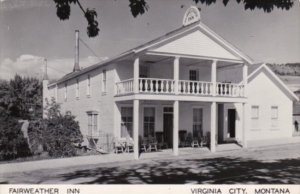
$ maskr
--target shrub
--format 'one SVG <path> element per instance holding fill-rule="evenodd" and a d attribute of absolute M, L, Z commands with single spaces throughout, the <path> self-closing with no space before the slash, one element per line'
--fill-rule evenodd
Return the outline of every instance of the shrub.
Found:
<path fill-rule="evenodd" d="M 25 139 L 21 130 L 21 124 L 15 119 L 6 115 L 0 114 L 0 160 L 8 160 L 15 159 L 21 157 L 27 157 L 31 155 L 31 153 L 26 139 Z"/>
<path fill-rule="evenodd" d="M 70 115 L 62 115 L 60 112 L 60 106 L 52 100 L 52 104 L 48 104 L 48 110 L 47 119 L 41 119 L 30 123 L 28 132 L 30 138 L 30 142 L 35 153 L 39 151 L 39 146 L 40 148 L 42 144 L 43 149 L 49 153 L 49 156 L 56 157 L 65 157 L 72 156 L 76 155 L 76 151 L 75 144 L 77 143 L 81 143 L 83 138 L 80 131 L 79 125 L 77 121 L 75 121 L 75 117 Z"/>

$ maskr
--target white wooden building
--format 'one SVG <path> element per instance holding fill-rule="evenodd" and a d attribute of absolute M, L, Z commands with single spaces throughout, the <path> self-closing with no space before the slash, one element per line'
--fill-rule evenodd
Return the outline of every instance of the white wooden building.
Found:
<path fill-rule="evenodd" d="M 209 147 L 213 153 L 216 149 L 216 145 L 233 140 L 245 147 L 252 140 L 291 137 L 293 132 L 292 119 L 292 104 L 297 98 L 271 70 L 264 64 L 254 65 L 250 58 L 210 29 L 200 21 L 200 16 L 197 8 L 192 7 L 187 12 L 182 27 L 156 39 L 103 62 L 69 74 L 54 83 L 50 84 L 44 79 L 44 98 L 54 98 L 61 106 L 63 112 L 70 111 L 79 122 L 82 133 L 85 137 L 98 137 L 100 133 L 110 133 L 119 138 L 130 136 L 134 139 L 134 156 L 138 159 L 139 147 L 139 139 L 153 137 L 160 132 L 164 140 L 173 150 L 174 155 L 179 155 L 179 135 L 181 131 L 194 137 L 199 136 L 209 136 Z"/>

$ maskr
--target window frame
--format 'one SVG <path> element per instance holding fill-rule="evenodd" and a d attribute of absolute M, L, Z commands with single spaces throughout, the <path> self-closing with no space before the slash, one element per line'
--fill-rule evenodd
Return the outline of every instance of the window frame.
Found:
<path fill-rule="evenodd" d="M 151 134 L 152 139 L 153 138 L 155 137 L 156 121 L 156 107 L 154 106 L 144 106 L 143 109 L 143 137 L 145 138 L 149 138 Z M 149 117 L 148 119 L 147 117 L 145 121 L 145 110 L 148 109 L 153 109 L 154 111 L 153 110 L 154 115 L 152 116 L 150 116 L 154 118 L 152 119 Z M 150 128 L 154 127 L 153 128 L 153 129 Z M 147 133 L 147 137 L 146 135 Z"/>
<path fill-rule="evenodd" d="M 101 92 L 102 90 L 102 95 L 105 95 L 107 91 L 107 71 L 108 70 L 104 69 L 102 71 L 102 87 Z"/>
<path fill-rule="evenodd" d="M 121 129 L 120 134 L 121 132 L 120 137 L 122 138 L 126 138 L 128 134 L 132 139 L 133 137 L 133 107 L 131 106 L 122 106 L 121 109 Z M 122 114 L 124 109 L 130 109 L 131 115 L 126 115 Z M 123 131 L 123 126 L 126 127 L 126 131 Z"/>
<path fill-rule="evenodd" d="M 98 136 L 99 132 L 98 125 L 98 111 L 87 111 L 88 121 L 88 136 L 93 137 Z"/>

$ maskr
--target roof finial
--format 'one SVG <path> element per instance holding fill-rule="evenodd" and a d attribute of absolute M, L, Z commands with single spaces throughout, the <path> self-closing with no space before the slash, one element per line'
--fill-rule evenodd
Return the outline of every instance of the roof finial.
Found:
<path fill-rule="evenodd" d="M 183 26 L 186 26 L 193 23 L 200 21 L 200 9 L 195 6 L 190 6 L 192 7 L 188 8 L 184 15 L 183 22 Z"/>

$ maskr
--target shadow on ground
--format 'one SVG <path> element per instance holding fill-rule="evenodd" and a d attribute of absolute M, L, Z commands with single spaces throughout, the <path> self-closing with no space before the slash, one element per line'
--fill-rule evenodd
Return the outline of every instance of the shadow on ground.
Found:
<path fill-rule="evenodd" d="M 78 170 L 71 173 L 64 173 L 59 175 L 59 177 L 62 182 L 66 181 L 68 182 L 77 179 L 76 183 L 91 184 L 138 184 L 142 183 L 151 184 L 184 184 L 188 183 L 203 184 L 233 184 L 237 183 L 250 184 L 254 183 L 269 184 L 299 184 L 300 176 L 300 159 L 291 159 L 279 160 L 271 162 L 263 162 L 255 160 L 251 160 L 242 158 L 232 158 L 222 157 L 224 158 L 204 159 L 187 159 L 164 161 L 156 161 L 145 164 L 139 164 L 115 167 L 108 167 L 96 168 L 85 170 Z"/>

